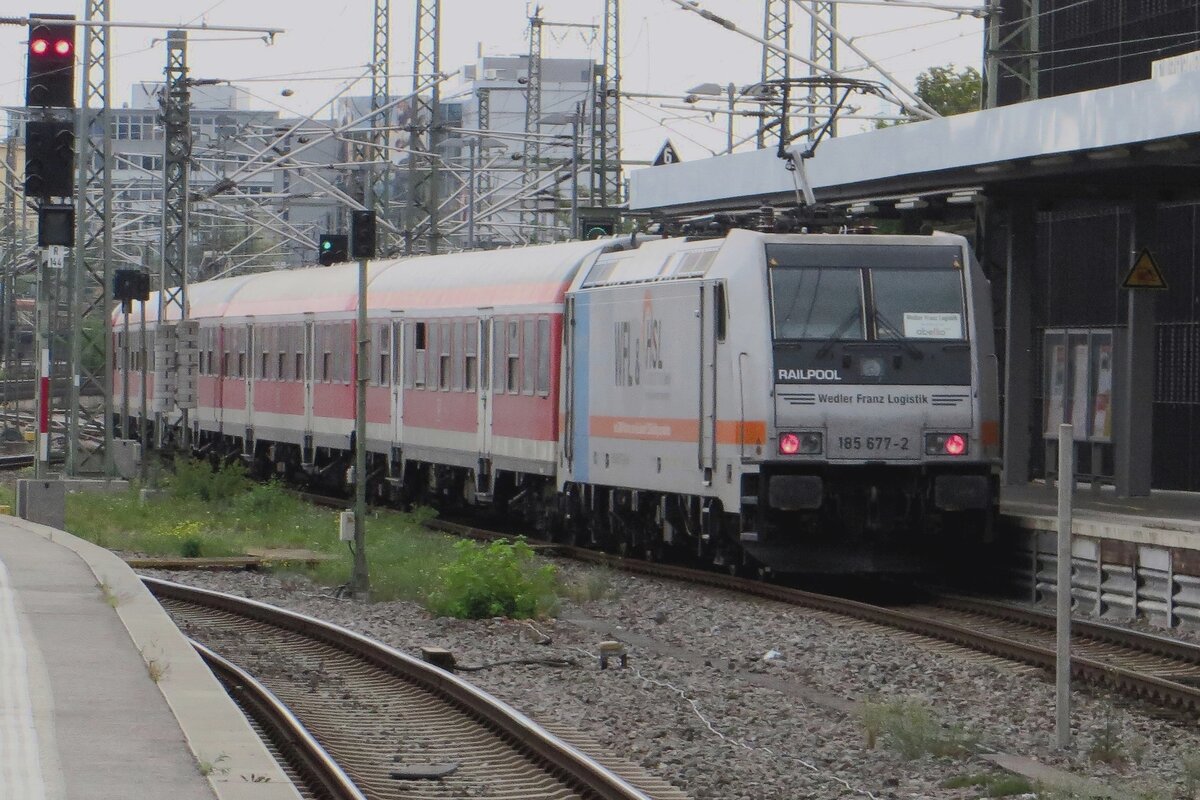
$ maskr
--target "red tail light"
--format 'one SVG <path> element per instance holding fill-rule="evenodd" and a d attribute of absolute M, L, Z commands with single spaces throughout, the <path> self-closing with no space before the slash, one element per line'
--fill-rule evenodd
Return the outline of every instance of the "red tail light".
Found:
<path fill-rule="evenodd" d="M 959 434 L 952 434 L 946 438 L 944 449 L 947 454 L 956 456 L 961 455 L 966 451 L 966 442 L 963 436 Z"/>
<path fill-rule="evenodd" d="M 793 455 L 799 452 L 801 443 L 799 435 L 795 433 L 782 433 L 779 439 L 779 450 L 781 454 Z"/>

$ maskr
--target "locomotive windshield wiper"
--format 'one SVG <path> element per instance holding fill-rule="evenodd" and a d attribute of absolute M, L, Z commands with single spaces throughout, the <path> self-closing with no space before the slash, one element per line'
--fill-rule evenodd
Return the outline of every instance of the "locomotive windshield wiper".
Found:
<path fill-rule="evenodd" d="M 924 353 L 906 338 L 898 328 L 886 317 L 881 312 L 876 309 L 874 313 L 876 325 L 891 334 L 894 338 L 915 361 L 924 358 Z"/>
<path fill-rule="evenodd" d="M 860 308 L 852 308 L 850 313 L 846 318 L 834 331 L 830 336 L 825 339 L 823 344 L 816 354 L 818 358 L 823 358 L 828 355 L 834 344 L 842 340 L 843 334 L 849 329 L 850 325 L 860 317 L 861 312 Z"/>

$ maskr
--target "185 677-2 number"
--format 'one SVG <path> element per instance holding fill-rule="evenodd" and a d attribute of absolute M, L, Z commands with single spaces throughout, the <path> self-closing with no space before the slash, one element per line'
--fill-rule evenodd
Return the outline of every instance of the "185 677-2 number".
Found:
<path fill-rule="evenodd" d="M 891 451 L 905 451 L 909 449 L 909 437 L 873 436 L 837 436 L 837 442 L 840 449 L 845 450 L 861 451 L 861 450 L 886 452 Z"/>

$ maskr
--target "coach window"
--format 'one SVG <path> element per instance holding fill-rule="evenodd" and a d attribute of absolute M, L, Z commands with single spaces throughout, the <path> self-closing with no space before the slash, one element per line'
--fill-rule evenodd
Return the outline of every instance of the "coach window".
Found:
<path fill-rule="evenodd" d="M 428 363 L 426 375 L 426 387 L 431 390 L 436 391 L 440 388 L 439 366 L 441 350 L 440 342 L 441 338 L 441 326 L 437 323 L 427 323 L 427 347 Z"/>
<path fill-rule="evenodd" d="M 234 332 L 231 330 L 223 329 L 222 334 L 223 343 L 222 348 L 221 375 L 226 378 L 232 377 L 231 372 L 233 357 L 233 350 L 235 345 L 234 338 Z"/>
<path fill-rule="evenodd" d="M 457 320 L 453 325 L 454 336 L 452 354 L 452 381 L 451 388 L 455 391 L 462 391 L 464 383 L 464 374 L 465 323 Z"/>
<path fill-rule="evenodd" d="M 522 353 L 523 359 L 522 390 L 524 394 L 531 395 L 535 393 L 536 375 L 538 360 L 536 329 L 536 319 L 525 319 L 523 323 L 523 343 Z"/>
<path fill-rule="evenodd" d="M 289 352 L 293 353 L 293 363 L 292 372 L 290 376 L 293 380 L 302 381 L 306 380 L 304 360 L 304 341 L 305 329 L 301 326 L 295 326 L 292 330 L 292 335 L 289 341 L 290 345 Z"/>
<path fill-rule="evenodd" d="M 468 392 L 476 392 L 477 384 L 477 340 L 474 334 L 477 329 L 474 323 L 468 321 L 464 326 L 464 359 L 463 370 L 464 374 L 463 389 Z"/>
<path fill-rule="evenodd" d="M 501 317 L 493 321 L 493 339 L 492 343 L 493 351 L 491 360 L 493 365 L 492 384 L 493 390 L 501 393 L 507 390 L 507 321 Z"/>
<path fill-rule="evenodd" d="M 330 380 L 329 370 L 330 368 L 331 354 L 328 349 L 327 339 L 330 333 L 328 325 L 318 325 L 315 331 L 315 348 L 316 352 L 320 353 L 320 360 L 316 365 L 317 373 L 315 377 L 315 382 L 326 382 Z"/>
<path fill-rule="evenodd" d="M 386 386 L 390 384 L 391 372 L 391 344 L 390 330 L 388 325 L 376 326 L 376 340 L 377 362 L 378 368 L 376 377 L 378 386 Z"/>
<path fill-rule="evenodd" d="M 506 391 L 511 394 L 515 394 L 519 391 L 520 369 L 520 325 L 518 321 L 513 320 L 508 322 L 507 357 Z"/>
<path fill-rule="evenodd" d="M 287 355 L 291 338 L 292 328 L 288 326 L 277 329 L 278 336 L 276 360 L 276 376 L 278 380 L 283 381 L 288 380 L 290 376 L 286 375 Z"/>
<path fill-rule="evenodd" d="M 270 341 L 272 329 L 266 329 L 260 328 L 256 331 L 255 340 L 259 345 L 259 360 L 257 379 L 265 381 L 269 379 L 269 373 Z"/>
<path fill-rule="evenodd" d="M 453 327 L 451 323 L 440 323 L 440 345 L 438 361 L 438 388 L 443 391 L 449 391 L 451 378 L 451 363 L 452 333 Z"/>
<path fill-rule="evenodd" d="M 426 322 L 415 323 L 413 335 L 408 338 L 413 342 L 414 356 L 410 361 L 410 365 L 413 370 L 414 388 L 424 388 L 426 380 L 427 329 Z"/>
<path fill-rule="evenodd" d="M 247 330 L 244 326 L 237 329 L 238 349 L 237 372 L 237 378 L 247 378 L 247 366 L 246 362 L 247 358 Z"/>
<path fill-rule="evenodd" d="M 537 319 L 537 394 L 547 396 L 550 390 L 550 320 L 544 317 Z"/>

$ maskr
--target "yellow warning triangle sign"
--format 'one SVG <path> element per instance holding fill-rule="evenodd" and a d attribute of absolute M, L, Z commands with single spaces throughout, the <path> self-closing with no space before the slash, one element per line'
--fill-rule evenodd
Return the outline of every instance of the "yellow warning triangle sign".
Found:
<path fill-rule="evenodd" d="M 1122 283 L 1123 288 L 1132 289 L 1168 289 L 1167 283 L 1156 261 L 1148 248 L 1143 248 Z"/>

